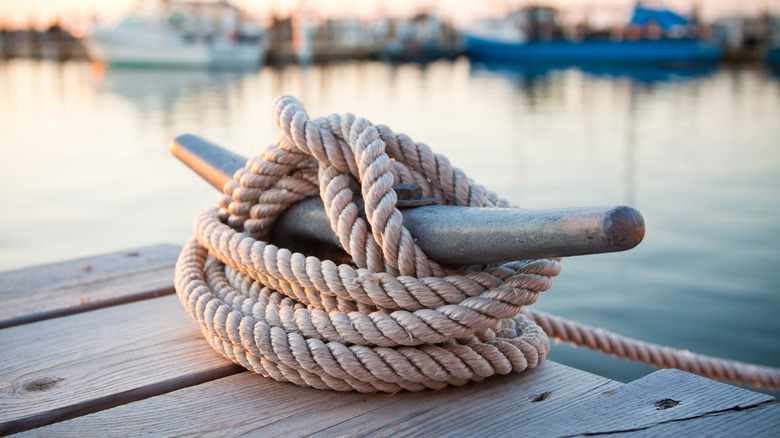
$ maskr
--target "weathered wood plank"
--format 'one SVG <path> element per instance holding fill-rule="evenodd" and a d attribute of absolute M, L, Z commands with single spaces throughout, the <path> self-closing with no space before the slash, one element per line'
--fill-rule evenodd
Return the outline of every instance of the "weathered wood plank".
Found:
<path fill-rule="evenodd" d="M 545 436 L 567 436 L 615 433 L 645 429 L 662 424 L 698 418 L 715 413 L 726 411 L 751 408 L 774 400 L 771 396 L 715 381 L 678 370 L 660 370 L 650 375 L 598 396 L 584 403 L 573 405 L 566 410 L 546 419 L 532 419 L 532 425 L 544 426 Z M 512 435 L 508 430 L 496 435 Z"/>
<path fill-rule="evenodd" d="M 742 410 L 731 410 L 715 414 L 711 414 L 693 418 L 683 421 L 676 421 L 652 426 L 629 434 L 631 437 L 679 436 L 683 437 L 710 436 L 737 437 L 777 437 L 780 433 L 780 403 L 769 403 Z"/>
<path fill-rule="evenodd" d="M 333 435 L 409 436 L 430 435 L 457 436 L 525 434 L 551 436 L 591 434 L 775 436 L 780 424 L 780 409 L 771 397 L 674 370 L 664 370 L 626 385 L 551 362 L 527 373 L 496 377 L 465 387 L 426 392 L 370 395 L 321 391 L 276 382 L 242 371 L 213 352 L 174 296 L 147 299 L 159 294 L 172 293 L 173 268 L 179 248 L 164 245 L 0 274 L 0 329 L 0 378 L 0 434 L 19 432 L 34 436 L 125 436 L 129 434 L 230 436 L 255 433 L 274 436 Z"/>
<path fill-rule="evenodd" d="M 267 379 L 248 373 L 243 373 L 30 431 L 29 436 L 81 436 L 85 435 L 118 436 L 135 435 L 152 432 L 157 435 L 235 436 L 254 432 L 267 436 L 304 436 L 320 432 L 325 436 L 360 435 L 367 434 L 385 436 L 397 434 L 467 436 L 489 422 L 502 423 L 516 431 L 524 431 L 522 417 L 549 414 L 582 400 L 622 386 L 616 382 L 552 362 L 546 362 L 537 369 L 526 373 L 495 377 L 462 387 L 416 393 L 378 394 L 341 393 L 303 388 Z"/>
<path fill-rule="evenodd" d="M 157 245 L 148 247 L 82 259 L 0 273 L 0 328 L 8 327 L 81 312 L 137 300 L 173 293 L 173 270 L 180 248 L 172 245 Z"/>
<path fill-rule="evenodd" d="M 552 362 L 546 362 L 538 369 L 526 374 L 505 376 L 471 385 L 467 388 L 454 388 L 442 393 L 431 393 L 411 394 L 407 397 L 396 399 L 391 403 L 329 427 L 324 427 L 320 424 L 307 429 L 301 429 L 301 435 L 328 436 L 370 436 L 374 437 L 433 436 L 490 436 L 497 430 L 510 430 L 514 434 L 538 435 L 542 430 L 524 428 L 524 418 L 531 417 L 543 418 L 602 393 L 621 387 L 621 383 Z"/>
<path fill-rule="evenodd" d="M 200 331 L 183 309 L 175 296 L 166 296 L 0 330 L 0 344 L 3 352 L 0 361 L 0 433 L 20 431 L 127 403 L 239 372 L 238 368 L 214 352 L 202 337 Z"/>

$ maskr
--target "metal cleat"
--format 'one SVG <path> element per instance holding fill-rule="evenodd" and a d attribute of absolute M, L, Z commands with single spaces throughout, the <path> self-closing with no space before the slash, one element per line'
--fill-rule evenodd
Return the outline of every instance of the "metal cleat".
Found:
<path fill-rule="evenodd" d="M 643 217 L 637 210 L 626 206 L 589 207 L 553 209 L 483 208 L 437 205 L 434 198 L 422 198 L 422 192 L 407 184 L 398 188 L 399 199 L 398 208 L 403 210 L 403 224 L 430 258 L 444 265 L 455 266 L 479 265 L 517 260 L 563 257 L 624 251 L 635 247 L 643 240 L 645 229 Z M 195 135 L 184 134 L 171 141 L 170 147 L 173 154 L 218 190 L 246 163 L 247 159 Z M 290 207 L 280 217 L 271 234 L 271 242 L 315 241 L 339 246 L 339 241 L 332 231 L 321 198 L 309 198 Z"/>

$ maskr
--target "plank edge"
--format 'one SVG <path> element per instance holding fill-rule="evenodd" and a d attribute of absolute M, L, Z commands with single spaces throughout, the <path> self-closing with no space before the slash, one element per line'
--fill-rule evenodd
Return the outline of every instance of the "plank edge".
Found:
<path fill-rule="evenodd" d="M 581 434 L 587 436 L 597 436 L 618 434 L 645 431 L 650 431 L 656 427 L 677 423 L 683 423 L 691 421 L 696 421 L 708 418 L 735 413 L 748 411 L 752 409 L 760 409 L 766 406 L 779 403 L 776 401 L 766 401 L 744 407 L 738 406 L 726 409 L 711 411 L 700 414 L 687 417 L 658 422 L 639 427 L 615 430 L 592 432 L 588 432 Z"/>
<path fill-rule="evenodd" d="M 0 435 L 8 435 L 22 432 L 64 421 L 146 399 L 215 380 L 245 371 L 239 366 L 231 363 L 216 368 L 151 384 L 72 405 L 59 408 L 26 417 L 16 419 L 0 424 Z"/>
<path fill-rule="evenodd" d="M 102 309 L 109 307 L 155 298 L 176 293 L 173 285 L 133 294 L 127 295 L 62 308 L 0 320 L 0 329 L 8 328 L 31 323 Z"/>

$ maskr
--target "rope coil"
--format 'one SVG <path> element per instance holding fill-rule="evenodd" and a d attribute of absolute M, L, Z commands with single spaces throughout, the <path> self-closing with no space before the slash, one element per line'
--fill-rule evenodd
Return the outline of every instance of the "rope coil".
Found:
<path fill-rule="evenodd" d="M 339 390 L 378 391 L 418 390 L 462 384 L 539 365 L 549 350 L 549 342 L 542 329 L 521 313 L 523 306 L 534 304 L 540 292 L 548 289 L 560 271 L 559 260 L 532 260 L 487 267 L 450 268 L 428 259 L 403 225 L 393 184 L 418 183 L 426 197 L 434 197 L 442 204 L 480 207 L 508 205 L 494 194 L 470 182 L 464 173 L 425 145 L 350 114 L 310 120 L 297 100 L 283 95 L 274 104 L 274 118 L 283 135 L 278 142 L 247 163 L 225 187 L 219 209 L 205 210 L 195 221 L 195 235 L 185 247 L 177 264 L 176 283 L 180 298 L 214 348 L 229 359 L 263 375 L 301 385 Z M 322 198 L 333 230 L 352 263 L 343 265 L 294 252 L 264 242 L 275 220 L 292 203 L 316 194 Z M 364 202 L 364 219 L 352 197 L 358 190 Z"/>
<path fill-rule="evenodd" d="M 470 181 L 465 173 L 423 144 L 348 113 L 310 120 L 298 100 L 284 95 L 274 102 L 273 117 L 283 136 L 245 164 L 225 186 L 218 208 L 204 210 L 195 220 L 194 235 L 185 246 L 176 265 L 176 289 L 180 299 L 214 349 L 232 361 L 266 377 L 314 388 L 364 392 L 435 389 L 536 367 L 549 351 L 548 335 L 600 348 L 619 356 L 644 360 L 660 356 L 635 345 L 610 343 L 617 335 L 593 331 L 539 312 L 523 310 L 549 288 L 560 271 L 559 259 L 515 261 L 497 266 L 445 267 L 428 258 L 403 226 L 393 185 L 401 183 L 418 184 L 424 196 L 436 198 L 439 204 L 478 207 L 509 206 L 506 200 Z M 265 241 L 275 221 L 288 206 L 310 196 L 321 196 L 332 228 L 351 260 L 341 264 L 277 247 Z M 761 376 L 764 385 L 780 388 L 780 373 L 758 376 L 754 371 L 731 369 L 711 376 L 752 383 Z M 660 365 L 719 372 L 726 368 L 667 360 Z M 353 200 L 356 191 L 363 197 L 363 212 Z"/>

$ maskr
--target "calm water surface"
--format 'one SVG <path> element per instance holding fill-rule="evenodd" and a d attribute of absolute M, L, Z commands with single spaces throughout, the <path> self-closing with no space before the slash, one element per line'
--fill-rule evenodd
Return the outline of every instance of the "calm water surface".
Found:
<path fill-rule="evenodd" d="M 201 208 L 216 204 L 216 193 L 168 154 L 167 141 L 184 132 L 198 134 L 250 157 L 278 137 L 269 114 L 275 96 L 286 92 L 302 98 L 311 116 L 350 111 L 427 143 L 474 179 L 527 208 L 627 204 L 643 212 L 648 232 L 642 245 L 626 253 L 568 258 L 556 285 L 535 304 L 539 309 L 645 340 L 703 353 L 780 367 L 780 219 L 780 79 L 760 69 L 676 70 L 579 68 L 544 70 L 470 64 L 467 60 L 400 66 L 368 62 L 238 73 L 100 69 L 85 63 L 16 60 L 0 62 L 0 271 L 157 243 L 183 244 L 190 234 L 191 220 Z M 624 381 L 635 379 L 652 369 L 561 344 L 553 346 L 551 359 Z"/>

